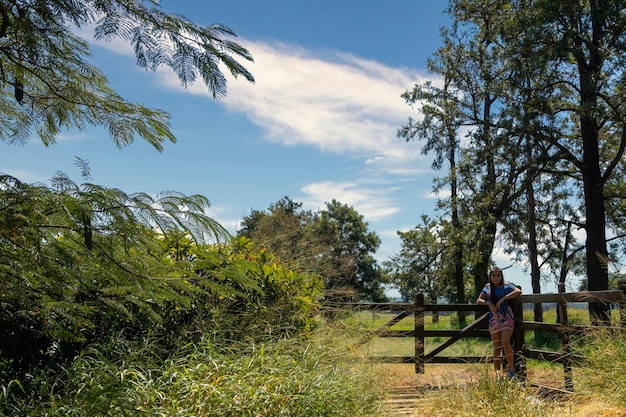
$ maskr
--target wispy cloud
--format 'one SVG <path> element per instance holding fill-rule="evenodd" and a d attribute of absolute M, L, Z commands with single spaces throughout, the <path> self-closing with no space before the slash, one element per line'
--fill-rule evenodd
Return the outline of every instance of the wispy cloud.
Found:
<path fill-rule="evenodd" d="M 360 173 L 367 173 L 354 183 L 322 181 L 309 184 L 301 187 L 305 206 L 314 209 L 333 199 L 352 206 L 369 220 L 375 221 L 394 215 L 399 211 L 391 197 L 392 188 L 380 183 L 398 183 L 430 170 L 431 159 L 421 155 L 419 144 L 408 144 L 397 138 L 396 132 L 410 117 L 418 117 L 416 110 L 409 107 L 400 96 L 403 92 L 426 80 L 425 76 L 415 69 L 390 67 L 376 61 L 363 59 L 348 53 L 331 50 L 310 50 L 297 45 L 278 42 L 260 42 L 238 39 L 253 55 L 254 63 L 243 62 L 257 80 L 253 85 L 242 79 L 236 80 L 229 76 L 228 95 L 219 102 L 231 111 L 243 114 L 259 127 L 265 140 L 286 146 L 309 146 L 328 153 L 347 155 L 354 161 L 361 161 Z M 172 71 L 163 69 L 157 72 L 159 86 L 182 93 L 209 96 L 207 88 L 199 81 L 184 90 Z M 122 55 L 132 55 L 132 50 L 126 45 L 116 42 L 100 45 Z"/>
<path fill-rule="evenodd" d="M 310 51 L 299 46 L 282 43 L 261 43 L 250 41 L 241 41 L 253 54 L 255 62 L 245 64 L 255 77 L 256 83 L 251 84 L 243 80 L 229 80 L 228 95 L 221 102 L 232 111 L 243 113 L 261 129 L 268 140 L 288 146 L 312 146 L 327 152 L 344 153 L 363 158 L 364 162 L 384 172 L 393 171 L 395 175 L 410 174 L 429 168 L 429 163 L 420 154 L 420 146 L 407 144 L 396 137 L 397 130 L 411 116 L 416 116 L 415 110 L 410 109 L 399 95 L 417 83 L 425 82 L 425 78 L 417 70 L 389 67 L 375 61 L 367 60 L 345 53 L 334 51 Z M 171 88 L 180 88 L 178 81 L 170 71 L 159 71 L 162 84 Z M 187 88 L 193 94 L 209 95 L 206 87 L 199 82 Z"/>
<path fill-rule="evenodd" d="M 330 196 L 343 204 L 356 208 L 359 213 L 369 220 L 375 220 L 393 215 L 398 211 L 390 198 L 384 195 L 379 191 L 371 187 L 371 183 L 365 186 L 357 183 L 343 182 L 337 182 L 325 181 L 306 185 L 302 190 L 307 196 L 303 202 L 303 207 L 314 210 L 325 208 L 325 203 L 330 202 L 327 196 Z"/>

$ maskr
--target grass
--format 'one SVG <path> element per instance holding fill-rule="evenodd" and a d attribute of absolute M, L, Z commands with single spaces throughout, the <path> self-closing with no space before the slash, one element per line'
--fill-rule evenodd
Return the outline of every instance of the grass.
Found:
<path fill-rule="evenodd" d="M 217 347 L 208 342 L 192 344 L 173 352 L 165 359 L 153 352 L 151 343 L 138 344 L 118 340 L 86 351 L 65 370 L 65 383 L 56 385 L 47 384 L 40 398 L 27 398 L 4 405 L 4 415 L 25 416 L 207 416 L 215 417 L 276 416 L 381 416 L 380 393 L 373 382 L 374 374 L 371 367 L 362 366 L 362 358 L 336 343 L 337 339 L 319 332 L 313 337 L 269 341 L 265 344 L 243 343 L 226 349 Z"/>
<path fill-rule="evenodd" d="M 411 415 L 454 416 L 567 417 L 626 417 L 626 334 L 604 331 L 576 339 L 573 352 L 586 359 L 574 365 L 575 393 L 565 397 L 546 396 L 541 389 L 526 381 L 511 381 L 496 377 L 490 364 L 426 364 L 425 373 L 416 375 L 413 365 L 372 363 L 368 356 L 382 352 L 411 356 L 413 347 L 411 338 L 391 342 L 379 339 L 360 347 L 356 344 L 364 330 L 371 330 L 388 321 L 389 317 L 361 313 L 332 324 L 324 324 L 306 337 L 270 340 L 264 343 L 244 342 L 217 346 L 208 339 L 167 352 L 154 348 L 160 345 L 149 340 L 140 343 L 117 340 L 86 350 L 63 370 L 63 378 L 47 379 L 45 373 L 30 376 L 41 381 L 33 395 L 20 395 L 23 383 L 13 382 L 0 388 L 0 415 L 11 416 L 195 416 L 238 417 L 301 416 L 366 417 L 394 416 L 394 408 L 385 400 L 399 392 L 408 396 L 416 411 Z M 553 386 L 563 382 L 562 366 L 529 360 L 529 381 Z M 490 342 L 486 340 L 470 340 L 459 348 L 462 355 L 490 354 Z M 427 322 L 427 326 L 455 326 L 448 316 L 442 316 L 438 323 Z M 412 328 L 413 323 L 408 319 L 396 326 Z"/>

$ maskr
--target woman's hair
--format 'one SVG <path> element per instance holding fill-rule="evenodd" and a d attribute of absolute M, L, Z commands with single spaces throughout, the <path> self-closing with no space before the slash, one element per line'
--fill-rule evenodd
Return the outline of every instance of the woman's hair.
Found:
<path fill-rule="evenodd" d="M 502 271 L 497 267 L 495 267 L 489 271 L 489 275 L 490 295 L 491 301 L 495 306 L 499 300 L 495 292 L 496 285 L 493 282 L 491 278 L 494 272 L 498 272 L 502 275 L 501 284 L 504 285 L 504 277 Z"/>

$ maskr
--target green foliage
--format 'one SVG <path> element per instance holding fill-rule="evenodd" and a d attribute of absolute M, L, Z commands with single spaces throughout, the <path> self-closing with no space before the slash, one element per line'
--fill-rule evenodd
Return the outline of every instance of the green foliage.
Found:
<path fill-rule="evenodd" d="M 230 243 L 207 244 L 198 242 L 206 237 L 223 239 L 229 236 L 219 224 L 204 214 L 209 202 L 203 197 L 169 193 L 152 196 L 141 193 L 129 195 L 117 189 L 110 189 L 87 183 L 79 186 L 60 173 L 53 180 L 53 186 L 29 185 L 7 176 L 0 178 L 0 278 L 4 286 L 0 299 L 0 350 L 17 375 L 66 360 L 88 344 L 114 334 L 137 340 L 153 335 L 165 335 L 169 345 L 173 346 L 201 331 L 223 332 L 222 337 L 235 340 L 247 337 L 257 338 L 269 333 L 283 336 L 310 328 L 321 292 L 321 279 L 313 274 L 293 271 L 280 265 L 271 254 L 254 252 L 248 240 L 239 239 Z M 11 373 L 2 376 L 5 381 L 15 378 Z"/>
<path fill-rule="evenodd" d="M 441 192 L 439 224 L 442 230 L 449 221 L 455 237 L 439 244 L 443 250 L 451 243 L 459 250 L 451 260 L 456 266 L 456 282 L 460 293 L 462 270 L 470 270 L 474 278 L 475 297 L 485 279 L 496 245 L 515 257 L 515 261 L 530 265 L 534 289 L 540 290 L 541 278 L 565 279 L 572 275 L 588 278 L 590 290 L 603 290 L 609 287 L 608 263 L 619 269 L 624 246 L 623 222 L 624 158 L 626 139 L 623 116 L 624 100 L 625 19 L 623 3 L 590 1 L 556 2 L 545 0 L 526 2 L 491 0 L 451 0 L 447 9 L 453 23 L 442 31 L 442 45 L 428 61 L 428 67 L 442 82 L 417 85 L 402 97 L 420 113 L 398 131 L 398 136 L 407 141 L 424 139 L 423 151 L 434 156 L 433 168 L 448 170 L 434 184 L 434 191 Z M 580 240 L 576 229 L 585 230 L 588 238 Z"/>
<path fill-rule="evenodd" d="M 302 204 L 285 197 L 264 211 L 255 210 L 248 216 L 244 217 L 238 235 L 249 238 L 258 250 L 267 250 L 275 254 L 280 261 L 289 265 L 294 269 L 311 272 L 324 277 L 326 289 L 374 301 L 384 300 L 383 287 L 383 276 L 373 256 L 380 244 L 380 238 L 373 232 L 367 230 L 368 225 L 353 208 L 335 201 L 326 204 L 326 209 L 316 214 L 301 209 Z"/>
<path fill-rule="evenodd" d="M 73 127 L 81 129 L 88 124 L 105 126 L 117 146 L 128 145 L 139 135 L 160 151 L 164 140 L 175 141 L 168 122 L 169 116 L 163 111 L 128 102 L 111 89 L 104 74 L 89 62 L 90 53 L 89 44 L 70 29 L 93 26 L 96 40 L 110 41 L 119 38 L 131 44 L 140 67 L 152 70 L 165 66 L 173 70 L 183 86 L 191 85 L 199 76 L 214 98 L 225 96 L 227 82 L 219 67 L 223 64 L 233 76 L 241 76 L 253 83 L 254 77 L 236 60 L 240 58 L 252 62 L 252 57 L 246 49 L 231 39 L 236 35 L 228 28 L 218 24 L 202 27 L 181 16 L 164 13 L 158 7 L 159 1 L 110 1 L 88 0 L 77 2 L 52 0 L 31 2 L 0 2 L 0 83 L 2 90 L 0 97 L 0 138 L 10 143 L 23 143 L 30 140 L 33 130 L 46 145 L 54 143 L 58 134 L 64 129 Z"/>
<path fill-rule="evenodd" d="M 391 257 L 385 264 L 392 283 L 399 291 L 405 300 L 409 300 L 415 293 L 424 293 L 428 298 L 429 302 L 437 302 L 441 296 L 454 300 L 454 283 L 452 278 L 453 272 L 449 259 L 453 256 L 454 247 L 450 242 L 449 229 L 441 228 L 439 224 L 427 216 L 422 216 L 422 223 L 411 230 L 404 232 L 398 232 L 401 242 L 401 249 L 399 253 Z"/>
<path fill-rule="evenodd" d="M 579 340 L 573 352 L 585 358 L 576 370 L 575 378 L 577 391 L 587 395 L 598 397 L 610 404 L 614 404 L 622 408 L 626 406 L 626 359 L 626 334 L 623 330 L 616 332 L 614 329 L 599 330 L 587 335 Z"/>

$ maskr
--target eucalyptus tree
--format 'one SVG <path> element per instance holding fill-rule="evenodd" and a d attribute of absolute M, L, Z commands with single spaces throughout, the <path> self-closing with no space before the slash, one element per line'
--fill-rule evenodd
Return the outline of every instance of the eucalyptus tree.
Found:
<path fill-rule="evenodd" d="M 139 66 L 151 70 L 170 66 L 185 88 L 200 78 L 215 99 L 226 95 L 227 82 L 220 68 L 220 64 L 236 77 L 241 76 L 250 82 L 254 81 L 253 75 L 237 60 L 252 61 L 250 52 L 234 40 L 235 33 L 229 28 L 219 24 L 200 26 L 182 16 L 166 13 L 159 9 L 159 0 L 89 0 L 79 1 L 51 0 L 43 1 L 1 0 L 0 5 L 0 102 L 0 140 L 11 143 L 23 143 L 30 140 L 33 132 L 47 145 L 54 143 L 59 132 L 68 128 L 83 128 L 87 125 L 100 125 L 106 128 L 117 146 L 129 145 L 137 134 L 160 151 L 165 140 L 174 142 L 175 138 L 169 127 L 169 116 L 166 112 L 126 101 L 112 89 L 102 71 L 89 62 L 90 52 L 89 43 L 78 35 L 79 30 L 93 30 L 95 40 L 110 41 L 118 38 L 132 45 Z"/>
<path fill-rule="evenodd" d="M 563 165 L 562 175 L 568 175 L 579 185 L 581 206 L 584 215 L 586 270 L 589 290 L 608 289 L 608 264 L 610 260 L 607 245 L 607 184 L 620 183 L 614 177 L 620 173 L 626 144 L 626 131 L 624 83 L 624 63 L 626 59 L 626 4 L 622 1 L 589 0 L 576 2 L 556 2 L 538 0 L 510 2 L 519 10 L 519 23 L 528 29 L 523 33 L 525 45 L 533 45 L 532 54 L 545 56 L 557 70 L 543 87 L 551 92 L 550 99 L 538 103 L 537 109 L 553 114 L 559 123 L 558 131 L 541 139 L 554 148 Z M 589 310 L 595 318 L 608 319 L 608 306 L 592 303 Z"/>
<path fill-rule="evenodd" d="M 410 118 L 408 124 L 398 131 L 398 137 L 403 138 L 408 141 L 417 137 L 426 138 L 427 142 L 423 149 L 423 153 L 434 152 L 433 169 L 441 169 L 446 161 L 450 172 L 440 181 L 436 182 L 434 192 L 440 192 L 445 187 L 449 186 L 450 192 L 449 204 L 440 204 L 439 208 L 450 217 L 449 238 L 449 245 L 453 247 L 451 259 L 452 269 L 451 273 L 456 289 L 456 303 L 466 303 L 464 272 L 465 268 L 463 256 L 464 252 L 464 235 L 461 231 L 463 227 L 460 216 L 457 165 L 457 161 L 459 150 L 459 127 L 462 117 L 454 103 L 454 95 L 459 93 L 451 91 L 452 87 L 448 77 L 445 73 L 448 63 L 439 68 L 443 73 L 443 88 L 437 88 L 430 81 L 422 86 L 415 86 L 411 92 L 406 92 L 403 96 L 409 105 L 418 102 L 424 103 L 420 110 L 423 116 L 423 121 L 416 121 Z M 459 322 L 465 325 L 465 316 L 463 312 L 459 312 Z M 436 66 L 434 61 L 428 61 L 433 70 Z M 400 235 L 403 240 L 405 235 Z"/>
<path fill-rule="evenodd" d="M 427 103 L 419 110 L 425 117 L 420 121 L 411 120 L 399 133 L 406 140 L 421 138 L 429 139 L 424 150 L 437 152 L 436 161 L 446 154 L 450 163 L 457 147 L 459 158 L 447 181 L 453 181 L 451 186 L 458 187 L 458 196 L 448 204 L 445 200 L 441 203 L 459 211 L 464 219 L 455 225 L 463 238 L 464 252 L 462 257 L 472 270 L 474 281 L 474 298 L 483 286 L 491 263 L 499 225 L 510 209 L 512 202 L 524 192 L 522 179 L 526 166 L 520 162 L 522 137 L 513 131 L 511 119 L 504 104 L 509 88 L 510 69 L 507 64 L 505 48 L 501 41 L 501 31 L 510 18 L 509 9 L 501 7 L 502 2 L 493 0 L 473 1 L 458 0 L 450 2 L 449 12 L 453 19 L 452 27 L 442 31 L 444 44 L 429 61 L 429 70 L 443 79 L 444 88 L 433 85 L 417 86 L 403 96 L 411 104 Z M 446 129 L 437 128 L 434 124 L 439 124 Z M 453 139 L 456 134 L 460 139 Z"/>

